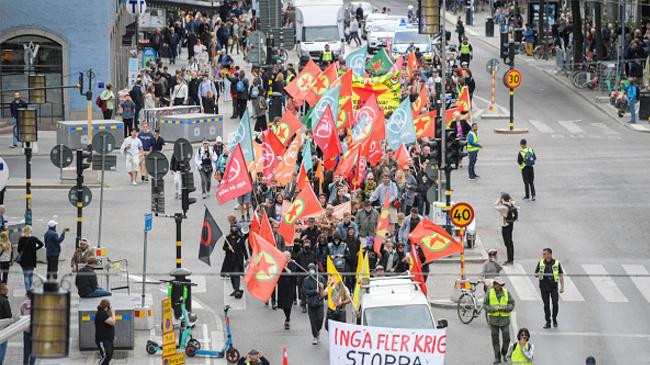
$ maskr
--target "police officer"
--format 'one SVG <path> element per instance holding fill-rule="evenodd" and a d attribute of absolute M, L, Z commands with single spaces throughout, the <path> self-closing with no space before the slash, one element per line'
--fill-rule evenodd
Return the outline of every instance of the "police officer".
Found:
<path fill-rule="evenodd" d="M 326 65 L 327 65 L 333 61 L 333 54 L 330 48 L 329 44 L 326 44 L 324 50 L 321 55 L 321 62 Z"/>
<path fill-rule="evenodd" d="M 504 288 L 505 282 L 499 277 L 495 277 L 492 286 L 488 292 L 484 299 L 484 305 L 487 315 L 487 321 L 491 331 L 491 336 L 495 359 L 493 364 L 501 363 L 501 357 L 506 358 L 510 341 L 509 324 L 510 326 L 510 313 L 514 308 L 514 301 L 513 297 L 509 295 L 508 291 Z M 499 332 L 501 332 L 503 342 L 499 342 Z"/>
<path fill-rule="evenodd" d="M 471 44 L 469 44 L 468 38 L 466 37 L 465 36 L 459 48 L 460 56 L 460 62 L 461 64 L 465 62 L 467 62 L 468 67 L 469 67 L 471 59 L 473 58 L 473 52 Z"/>
<path fill-rule="evenodd" d="M 558 280 L 560 284 L 559 293 L 564 293 L 564 285 L 563 270 L 560 262 L 552 257 L 552 248 L 543 248 L 543 258 L 537 265 L 535 272 L 538 276 L 541 294 L 544 305 L 545 321 L 543 328 L 548 329 L 551 325 L 551 313 L 549 300 L 552 300 L 553 307 L 552 318 L 554 327 L 558 327 L 557 318 L 559 309 L 558 304 L 559 295 L 558 292 Z"/>
<path fill-rule="evenodd" d="M 533 149 L 527 146 L 527 139 L 521 139 L 520 144 L 521 149 L 518 154 L 517 161 L 521 170 L 522 176 L 523 181 L 525 189 L 525 195 L 522 199 L 530 199 L 535 202 L 536 196 L 534 184 L 534 164 L 536 160 L 536 155 Z"/>
<path fill-rule="evenodd" d="M 477 158 L 478 152 L 483 147 L 479 143 L 478 134 L 477 136 L 478 127 L 477 123 L 473 123 L 471 131 L 467 135 L 467 145 L 466 149 L 468 153 L 469 159 L 468 172 L 469 176 L 469 180 L 472 181 L 479 177 L 475 172 L 475 166 Z"/>

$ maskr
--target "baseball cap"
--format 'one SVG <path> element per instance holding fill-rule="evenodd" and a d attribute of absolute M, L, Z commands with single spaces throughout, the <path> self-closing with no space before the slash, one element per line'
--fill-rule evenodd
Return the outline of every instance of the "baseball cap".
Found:
<path fill-rule="evenodd" d="M 505 282 L 501 277 L 497 276 L 498 277 L 495 277 L 493 281 L 495 282 L 493 283 L 497 283 L 503 286 L 504 284 L 505 286 Z"/>
<path fill-rule="evenodd" d="M 49 227 L 53 227 L 57 226 L 57 222 L 54 220 L 50 220 L 50 222 L 49 220 L 47 224 L 48 226 Z"/>

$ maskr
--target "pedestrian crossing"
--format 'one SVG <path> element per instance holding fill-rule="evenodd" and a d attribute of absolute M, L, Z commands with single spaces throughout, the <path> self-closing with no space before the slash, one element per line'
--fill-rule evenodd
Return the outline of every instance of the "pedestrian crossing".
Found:
<path fill-rule="evenodd" d="M 556 121 L 528 120 L 532 130 L 551 137 L 557 139 L 622 139 L 621 134 L 613 128 L 602 122 L 587 122 L 580 120 L 562 120 Z"/>
<path fill-rule="evenodd" d="M 563 264 L 565 288 L 565 292 L 560 294 L 560 300 L 564 302 L 573 302 L 577 303 L 589 301 L 600 300 L 610 303 L 650 303 L 650 273 L 648 269 L 650 265 L 634 264 L 600 264 L 586 263 L 567 266 Z M 508 290 L 514 293 L 518 301 L 541 301 L 537 279 L 533 274 L 536 263 L 531 261 L 523 263 L 516 263 L 504 266 L 504 273 L 508 280 Z"/>

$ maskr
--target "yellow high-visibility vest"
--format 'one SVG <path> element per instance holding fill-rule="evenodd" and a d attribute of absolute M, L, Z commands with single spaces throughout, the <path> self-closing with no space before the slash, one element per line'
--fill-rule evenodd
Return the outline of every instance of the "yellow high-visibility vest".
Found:
<path fill-rule="evenodd" d="M 495 288 L 491 288 L 489 292 L 489 305 L 492 306 L 496 305 L 500 305 L 504 307 L 508 304 L 509 296 L 508 291 L 504 288 L 502 289 L 503 293 L 499 301 L 498 297 L 497 299 Z M 504 311 L 498 311 L 496 312 L 488 313 L 488 316 L 494 316 L 509 317 L 511 313 Z"/>

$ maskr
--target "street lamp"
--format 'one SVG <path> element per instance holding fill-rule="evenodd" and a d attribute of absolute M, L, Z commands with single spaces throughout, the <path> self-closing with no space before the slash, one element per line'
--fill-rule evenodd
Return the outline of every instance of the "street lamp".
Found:
<path fill-rule="evenodd" d="M 46 103 L 46 93 L 45 88 L 46 84 L 46 80 L 44 75 L 33 74 L 28 76 L 29 97 L 29 104 L 42 104 Z"/>
<path fill-rule="evenodd" d="M 46 281 L 41 288 L 34 289 L 30 294 L 32 298 L 31 317 L 32 349 L 32 355 L 36 358 L 60 358 L 67 357 L 69 352 L 70 324 L 70 293 L 69 291 L 59 287 L 58 283 L 53 281 Z"/>
<path fill-rule="evenodd" d="M 31 143 L 37 141 L 38 122 L 37 110 L 33 108 L 22 108 L 18 110 L 18 122 L 19 140 L 24 144 L 24 152 L 26 159 L 26 180 L 25 187 L 26 191 L 25 196 L 26 201 L 25 218 L 25 225 L 32 225 L 31 194 L 31 164 L 32 150 Z"/>

